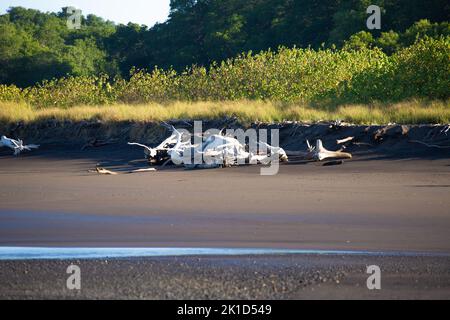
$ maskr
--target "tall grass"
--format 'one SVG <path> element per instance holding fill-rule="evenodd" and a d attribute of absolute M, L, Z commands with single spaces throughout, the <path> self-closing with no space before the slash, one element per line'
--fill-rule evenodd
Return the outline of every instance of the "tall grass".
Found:
<path fill-rule="evenodd" d="M 449 101 L 422 102 L 417 100 L 393 104 L 351 105 L 343 105 L 336 108 L 318 108 L 306 104 L 274 102 L 257 100 L 241 100 L 237 101 L 185 102 L 154 103 L 133 105 L 125 104 L 118 104 L 103 106 L 77 106 L 65 109 L 56 107 L 40 108 L 35 108 L 23 103 L 0 103 L 0 124 L 5 124 L 21 122 L 29 123 L 49 120 L 66 121 L 91 121 L 100 120 L 106 122 L 129 121 L 165 121 L 175 119 L 195 120 L 222 119 L 226 117 L 235 117 L 243 123 L 261 122 L 296 121 L 314 122 L 324 120 L 342 120 L 357 124 L 384 124 L 392 122 L 406 124 L 431 123 L 450 123 L 450 112 Z"/>

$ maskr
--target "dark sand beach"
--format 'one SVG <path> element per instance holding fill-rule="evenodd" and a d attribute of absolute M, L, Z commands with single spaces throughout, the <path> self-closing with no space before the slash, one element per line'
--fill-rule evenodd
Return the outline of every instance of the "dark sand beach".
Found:
<path fill-rule="evenodd" d="M 420 257 L 320 255 L 269 255 L 265 256 L 206 257 L 202 256 L 87 260 L 54 260 L 0 261 L 0 299 L 6 299 L 449 299 L 450 283 L 450 257 Z M 81 290 L 70 290 L 66 289 L 67 267 L 71 264 L 77 264 L 81 270 Z M 368 275 L 366 271 L 367 265 L 380 265 L 381 271 L 381 290 L 368 290 L 366 284 Z"/>
<path fill-rule="evenodd" d="M 293 255 L 222 257 L 174 257 L 91 260 L 78 261 L 85 275 L 82 290 L 75 294 L 64 289 L 65 269 L 72 261 L 0 261 L 0 298 L 304 298 L 450 298 L 450 258 L 439 254 L 450 253 L 450 157 L 387 157 L 380 155 L 359 155 L 339 166 L 324 167 L 317 163 L 299 163 L 283 164 L 277 176 L 260 176 L 258 166 L 191 171 L 169 168 L 155 172 L 127 174 L 127 170 L 146 166 L 145 162 L 133 160 L 142 158 L 142 150 L 114 145 L 82 151 L 75 147 L 53 145 L 14 158 L 4 148 L 0 154 L 0 246 L 115 247 L 223 247 L 321 249 L 415 252 L 426 253 L 430 256 L 398 256 Z M 370 291 L 365 287 L 366 265 L 378 264 L 383 272 L 383 290 Z M 124 173 L 112 176 L 89 173 L 97 164 Z"/>

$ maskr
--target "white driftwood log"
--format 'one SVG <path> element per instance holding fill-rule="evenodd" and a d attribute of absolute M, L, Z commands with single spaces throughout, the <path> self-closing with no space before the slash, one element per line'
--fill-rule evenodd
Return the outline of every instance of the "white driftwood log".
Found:
<path fill-rule="evenodd" d="M 355 137 L 351 136 L 346 138 L 336 140 L 337 145 L 338 144 L 342 144 L 353 140 L 354 138 Z"/>
<path fill-rule="evenodd" d="M 100 167 L 96 167 L 96 168 L 92 170 L 88 170 L 88 172 L 96 173 L 100 174 L 109 175 L 116 175 L 126 173 L 141 173 L 150 172 L 154 172 L 157 170 L 154 168 L 147 168 L 137 169 L 125 172 L 117 172 L 113 171 Z"/>
<path fill-rule="evenodd" d="M 316 142 L 316 146 L 311 145 L 307 139 L 306 142 L 308 147 L 306 151 L 296 151 L 286 150 L 287 156 L 299 156 L 305 160 L 311 160 L 320 161 L 331 158 L 338 159 L 348 159 L 353 157 L 350 153 L 342 152 L 341 150 L 335 151 L 331 151 L 324 148 L 322 142 L 319 138 Z"/>
<path fill-rule="evenodd" d="M 340 159 L 348 159 L 353 157 L 350 153 L 339 151 L 330 151 L 324 148 L 322 142 L 319 138 L 316 142 L 316 146 L 313 152 L 313 158 L 319 161 L 320 161 L 331 158 Z"/>
<path fill-rule="evenodd" d="M 0 143 L 0 147 L 8 147 L 14 150 L 14 155 L 16 156 L 20 154 L 21 152 L 25 150 L 30 151 L 33 149 L 35 149 L 39 148 L 39 145 L 33 144 L 28 145 L 24 145 L 22 140 L 17 140 L 9 138 L 5 136 L 1 136 Z"/>
<path fill-rule="evenodd" d="M 128 145 L 134 145 L 139 146 L 144 148 L 144 153 L 146 158 L 154 158 L 158 155 L 158 151 L 163 151 L 167 152 L 173 148 L 177 143 L 178 141 L 178 137 L 181 137 L 181 133 L 172 126 L 166 125 L 172 130 L 172 134 L 166 139 L 157 146 L 153 148 L 150 147 L 146 145 L 134 142 L 128 142 Z M 176 148 L 180 148 L 182 146 L 186 146 L 186 147 L 190 145 L 190 141 L 184 141 Z"/>
<path fill-rule="evenodd" d="M 117 175 L 118 173 L 101 167 L 97 167 L 93 170 L 88 170 L 88 172 L 99 173 L 99 174 L 112 175 Z"/>
<path fill-rule="evenodd" d="M 150 172 L 154 172 L 157 170 L 154 168 L 144 168 L 142 169 L 136 169 L 131 171 L 131 173 L 141 173 Z"/>

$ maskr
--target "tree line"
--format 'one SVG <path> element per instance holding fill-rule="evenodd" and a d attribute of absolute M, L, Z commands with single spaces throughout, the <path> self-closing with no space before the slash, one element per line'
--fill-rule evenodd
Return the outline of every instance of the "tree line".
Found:
<path fill-rule="evenodd" d="M 45 80 L 67 76 L 86 76 L 106 74 L 111 78 L 115 77 L 129 79 L 131 70 L 141 69 L 152 70 L 159 68 L 181 72 L 192 65 L 208 67 L 212 64 L 234 57 L 244 52 L 276 51 L 279 47 L 320 49 L 318 48 L 361 50 L 378 47 L 387 54 L 392 54 L 413 44 L 418 38 L 426 37 L 436 38 L 450 36 L 450 27 L 447 20 L 450 15 L 450 4 L 444 0 L 242 0 L 171 0 L 170 16 L 166 22 L 149 27 L 132 23 L 126 25 L 113 23 L 94 15 L 83 16 L 81 29 L 70 30 L 66 24 L 69 14 L 63 9 L 57 13 L 44 13 L 37 10 L 15 7 L 10 8 L 6 14 L 0 15 L 0 83 L 26 87 Z M 366 9 L 371 3 L 382 7 L 382 30 L 367 30 L 366 25 L 367 14 Z"/>

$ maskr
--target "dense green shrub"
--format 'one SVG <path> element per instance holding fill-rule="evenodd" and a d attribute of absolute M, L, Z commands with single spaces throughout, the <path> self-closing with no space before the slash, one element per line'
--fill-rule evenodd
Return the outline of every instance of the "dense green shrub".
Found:
<path fill-rule="evenodd" d="M 180 73 L 173 70 L 154 69 L 151 73 L 140 70 L 133 70 L 129 81 L 119 78 L 111 79 L 107 76 L 91 76 L 69 77 L 52 80 L 22 90 L 14 86 L 0 86 L 0 101 L 24 101 L 37 107 L 50 106 L 67 107 L 75 105 L 99 105 L 111 103 L 140 103 L 179 100 L 188 101 L 217 100 L 264 99 L 277 101 L 298 102 L 364 103 L 376 101 L 385 102 L 393 102 L 411 98 L 446 99 L 450 97 L 450 37 L 443 37 L 436 39 L 426 37 L 417 41 L 411 46 L 401 50 L 389 57 L 378 48 L 361 47 L 357 49 L 349 47 L 340 50 L 324 49 L 289 49 L 281 47 L 277 52 L 267 51 L 256 54 L 246 53 L 219 63 L 214 63 L 208 68 L 194 66 Z"/>
<path fill-rule="evenodd" d="M 136 70 L 132 69 L 131 76 L 129 81 L 121 80 L 115 83 L 114 88 L 118 95 L 117 97 L 118 101 L 128 103 L 138 103 L 156 101 L 161 102 L 173 96 L 172 90 L 176 88 L 178 80 L 176 73 L 172 70 L 166 71 L 156 68 L 150 73 L 145 72 L 142 70 Z"/>
<path fill-rule="evenodd" d="M 331 92 L 329 96 L 352 103 L 377 101 L 388 102 L 397 101 L 412 98 L 446 99 L 450 97 L 450 37 L 438 39 L 426 38 L 418 40 L 415 44 L 402 50 L 391 56 L 378 59 L 370 68 L 359 74 L 355 74 L 350 82 L 341 84 L 341 95 L 336 94 L 336 90 Z"/>
<path fill-rule="evenodd" d="M 0 84 L 0 101 L 11 102 L 21 102 L 25 101 L 23 90 L 19 88 L 14 85 L 8 85 Z"/>
<path fill-rule="evenodd" d="M 27 88 L 25 95 L 26 100 L 32 105 L 39 107 L 55 106 L 60 107 L 67 107 L 75 105 L 93 105 L 111 103 L 116 101 L 114 84 L 110 82 L 109 76 L 103 75 L 101 76 L 84 76 L 74 77 L 70 76 L 65 78 L 55 79 L 50 81 L 46 81 L 33 87 Z"/>

